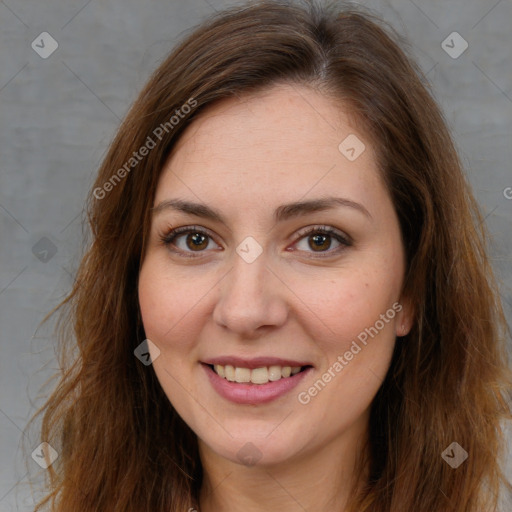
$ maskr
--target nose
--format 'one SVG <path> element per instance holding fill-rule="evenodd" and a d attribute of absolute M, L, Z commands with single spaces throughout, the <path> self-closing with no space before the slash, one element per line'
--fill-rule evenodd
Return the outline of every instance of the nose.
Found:
<path fill-rule="evenodd" d="M 265 255 L 261 254 L 253 263 L 248 263 L 237 255 L 234 259 L 234 265 L 220 284 L 220 294 L 213 312 L 213 318 L 216 324 L 244 338 L 256 338 L 270 329 L 282 326 L 287 320 L 289 308 L 286 300 L 286 287 L 267 266 Z"/>

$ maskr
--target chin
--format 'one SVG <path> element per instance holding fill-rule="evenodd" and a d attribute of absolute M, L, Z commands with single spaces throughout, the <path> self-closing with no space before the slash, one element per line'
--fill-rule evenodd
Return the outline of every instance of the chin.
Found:
<path fill-rule="evenodd" d="M 272 466 L 285 463 L 299 454 L 299 447 L 295 445 L 290 445 L 290 439 L 287 434 L 282 437 L 268 437 L 268 434 L 263 434 L 251 436 L 247 434 L 248 430 L 245 430 L 245 433 L 228 438 L 226 443 L 219 444 L 218 439 L 212 440 L 202 440 L 202 443 L 206 445 L 207 449 L 213 451 L 216 455 L 226 459 L 234 463 L 246 466 Z"/>

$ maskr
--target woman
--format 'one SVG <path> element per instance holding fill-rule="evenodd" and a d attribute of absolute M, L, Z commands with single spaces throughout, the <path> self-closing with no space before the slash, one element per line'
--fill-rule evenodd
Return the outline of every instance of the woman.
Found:
<path fill-rule="evenodd" d="M 93 238 L 65 307 L 79 349 L 73 362 L 62 360 L 64 370 L 59 386 L 44 407 L 42 438 L 60 454 L 49 468 L 51 487 L 44 504 L 54 511 L 171 511 L 300 510 L 358 512 L 495 511 L 504 477 L 500 469 L 503 420 L 509 418 L 510 377 L 504 345 L 506 326 L 486 252 L 482 220 L 439 110 L 423 84 L 420 73 L 395 42 L 395 37 L 370 16 L 353 10 L 264 1 L 220 13 L 193 32 L 157 69 L 126 117 L 102 165 L 90 197 L 90 222 Z M 62 343 L 69 346 L 70 333 L 63 332 Z"/>

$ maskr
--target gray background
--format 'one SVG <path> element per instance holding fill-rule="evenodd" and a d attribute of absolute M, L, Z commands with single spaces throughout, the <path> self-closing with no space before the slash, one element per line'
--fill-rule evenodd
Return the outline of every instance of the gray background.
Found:
<path fill-rule="evenodd" d="M 42 0 L 37 2 L 0 0 L 0 450 L 0 511 L 31 510 L 31 498 L 26 484 L 27 470 L 36 474 L 39 469 L 29 456 L 39 441 L 22 432 L 31 414 L 51 388 L 39 389 L 56 368 L 51 327 L 37 328 L 44 315 L 59 302 L 71 285 L 82 249 L 82 207 L 96 170 L 119 123 L 152 70 L 186 31 L 217 9 L 238 3 L 207 0 L 168 1 L 130 0 Z M 512 0 L 478 0 L 426 1 L 394 0 L 387 2 L 361 2 L 374 9 L 410 40 L 416 58 L 433 85 L 434 93 L 443 108 L 492 235 L 492 261 L 501 283 L 507 318 L 512 318 L 512 274 L 510 264 L 512 229 L 512 194 L 511 150 L 512 118 Z M 440 45 L 455 30 L 470 44 L 462 55 L 454 60 Z M 58 49 L 44 60 L 30 45 L 43 32 L 49 32 L 58 43 Z M 21 451 L 23 440 L 27 454 Z"/>

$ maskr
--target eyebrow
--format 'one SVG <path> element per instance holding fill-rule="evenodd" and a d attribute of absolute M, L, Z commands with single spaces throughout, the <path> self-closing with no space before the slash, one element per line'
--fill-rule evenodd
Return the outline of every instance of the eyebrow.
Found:
<path fill-rule="evenodd" d="M 345 198 L 337 197 L 326 197 L 311 200 L 294 202 L 279 206 L 274 212 L 274 218 L 275 222 L 283 221 L 311 213 L 329 210 L 338 207 L 344 207 L 351 208 L 363 214 L 370 219 L 373 219 L 368 210 L 361 204 Z M 159 214 L 166 210 L 170 209 L 199 217 L 226 224 L 222 214 L 217 210 L 205 204 L 197 203 L 186 200 L 178 199 L 169 199 L 161 202 L 156 206 L 151 209 L 154 216 Z"/>

